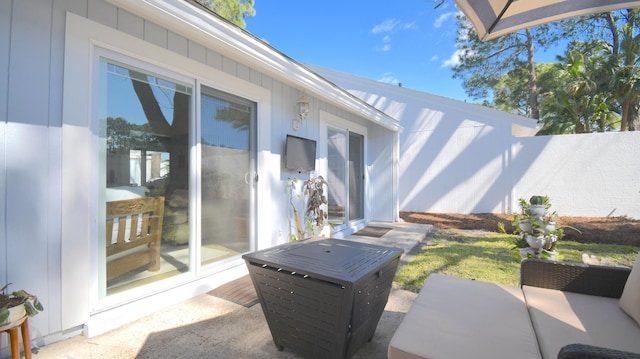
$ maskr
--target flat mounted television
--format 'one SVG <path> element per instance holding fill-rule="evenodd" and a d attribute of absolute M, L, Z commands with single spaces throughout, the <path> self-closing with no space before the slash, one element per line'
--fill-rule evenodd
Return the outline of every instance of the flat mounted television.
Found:
<path fill-rule="evenodd" d="M 284 164 L 285 168 L 300 173 L 313 171 L 315 170 L 316 148 L 316 141 L 311 139 L 304 138 L 292 135 L 287 135 L 285 147 L 285 157 Z"/>

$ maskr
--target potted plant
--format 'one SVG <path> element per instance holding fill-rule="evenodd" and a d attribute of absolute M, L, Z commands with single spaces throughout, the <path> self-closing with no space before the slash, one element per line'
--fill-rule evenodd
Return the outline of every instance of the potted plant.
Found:
<path fill-rule="evenodd" d="M 535 195 L 530 198 L 529 203 L 530 204 L 529 211 L 534 215 L 542 217 L 550 207 L 549 197 L 545 196 Z"/>
<path fill-rule="evenodd" d="M 512 225 L 516 227 L 516 232 L 518 233 L 531 231 L 531 223 L 529 219 L 529 214 L 530 204 L 523 198 L 518 199 L 521 210 L 521 215 L 515 214 L 512 223 Z"/>
<path fill-rule="evenodd" d="M 532 248 L 535 252 L 539 252 L 545 246 L 546 242 L 546 237 L 543 235 L 536 236 L 534 235 L 527 235 L 529 234 L 525 235 L 525 239 L 530 248 Z"/>
<path fill-rule="evenodd" d="M 44 309 L 37 297 L 23 290 L 15 291 L 8 294 L 8 286 L 12 283 L 7 283 L 0 290 L 0 327 L 11 326 L 13 323 L 17 322 L 26 316 L 32 317 L 34 316 Z"/>
<path fill-rule="evenodd" d="M 521 209 L 521 213 L 515 215 L 512 224 L 515 228 L 515 233 L 520 235 L 515 241 L 515 248 L 518 248 L 521 256 L 525 258 L 532 257 L 542 257 L 554 260 L 556 244 L 564 235 L 563 227 L 558 227 L 556 224 L 557 212 L 550 212 L 551 204 L 548 196 L 533 195 L 528 201 L 522 198 L 518 199 Z"/>
<path fill-rule="evenodd" d="M 540 219 L 534 212 L 530 212 L 530 214 L 526 220 L 524 228 L 521 227 L 522 232 L 521 234 L 528 245 L 532 249 L 537 253 L 542 249 L 546 242 L 545 234 L 544 229 L 544 223 Z"/>

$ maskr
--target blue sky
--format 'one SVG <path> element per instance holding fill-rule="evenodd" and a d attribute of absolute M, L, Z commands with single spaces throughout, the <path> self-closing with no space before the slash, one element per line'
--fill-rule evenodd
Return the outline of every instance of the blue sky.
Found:
<path fill-rule="evenodd" d="M 321 66 L 363 77 L 395 84 L 399 82 L 405 87 L 460 100 L 468 99 L 461 85 L 461 81 L 452 77 L 451 62 L 455 61 L 456 11 L 453 1 L 447 1 L 437 9 L 433 9 L 438 2 L 430 0 L 407 0 L 393 3 L 388 0 L 350 1 L 327 0 L 323 1 L 255 0 L 256 16 L 246 19 L 246 30 L 266 41 L 277 49 L 301 63 Z"/>

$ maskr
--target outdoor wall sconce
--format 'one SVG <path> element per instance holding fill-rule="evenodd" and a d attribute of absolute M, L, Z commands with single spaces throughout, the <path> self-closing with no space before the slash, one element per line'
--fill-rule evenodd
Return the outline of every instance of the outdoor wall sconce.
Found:
<path fill-rule="evenodd" d="M 293 129 L 297 131 L 298 130 L 309 113 L 310 107 L 309 103 L 307 99 L 303 94 L 296 102 L 297 118 L 293 120 Z"/>

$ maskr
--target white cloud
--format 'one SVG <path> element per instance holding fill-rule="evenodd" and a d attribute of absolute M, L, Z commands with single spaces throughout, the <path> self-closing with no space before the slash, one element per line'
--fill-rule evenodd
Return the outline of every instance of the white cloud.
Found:
<path fill-rule="evenodd" d="M 439 60 L 441 58 L 437 55 L 433 55 L 430 59 L 431 62 L 435 62 Z"/>
<path fill-rule="evenodd" d="M 385 52 L 390 51 L 392 47 L 391 42 L 391 38 L 389 35 L 385 35 L 382 39 L 382 44 L 376 46 L 375 50 L 378 51 Z"/>
<path fill-rule="evenodd" d="M 386 32 L 390 32 L 394 30 L 396 26 L 397 26 L 401 23 L 399 20 L 395 19 L 388 19 L 379 24 L 375 26 L 374 27 L 371 31 L 372 34 L 376 34 Z"/>
<path fill-rule="evenodd" d="M 441 67 L 451 67 L 456 65 L 460 63 L 460 57 L 463 51 L 458 49 L 446 60 L 442 63 Z"/>
<path fill-rule="evenodd" d="M 402 25 L 402 29 L 408 30 L 413 29 L 417 29 L 418 27 L 415 22 L 409 22 L 411 23 L 406 23 Z"/>
<path fill-rule="evenodd" d="M 391 44 L 391 38 L 389 35 L 385 35 L 382 39 L 382 45 L 380 45 L 376 46 L 376 50 L 379 51 L 385 52 L 390 51 L 392 47 Z"/>
<path fill-rule="evenodd" d="M 377 25 L 375 25 L 371 31 L 372 34 L 378 34 L 388 32 L 392 32 L 398 29 L 403 30 L 408 30 L 417 29 L 418 27 L 415 22 L 408 22 L 404 23 L 401 21 L 394 18 L 392 19 L 388 19 Z"/>
<path fill-rule="evenodd" d="M 389 33 L 394 33 L 398 30 L 409 30 L 418 28 L 415 22 L 404 23 L 401 21 L 394 18 L 392 19 L 388 19 L 377 25 L 370 32 L 375 35 Z M 391 42 L 391 37 L 388 35 L 384 35 L 382 39 L 382 44 L 377 46 L 375 50 L 384 52 L 391 51 L 392 47 Z"/>
<path fill-rule="evenodd" d="M 392 47 L 391 44 L 391 39 L 388 35 L 383 37 L 382 42 L 383 42 L 382 45 L 376 47 L 377 50 L 384 52 L 390 51 Z"/>
<path fill-rule="evenodd" d="M 436 28 L 440 28 L 444 22 L 448 20 L 451 17 L 456 15 L 456 12 L 446 12 L 448 13 L 444 13 L 438 17 L 435 21 L 433 26 Z"/>

